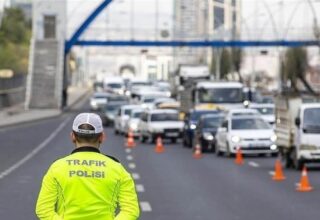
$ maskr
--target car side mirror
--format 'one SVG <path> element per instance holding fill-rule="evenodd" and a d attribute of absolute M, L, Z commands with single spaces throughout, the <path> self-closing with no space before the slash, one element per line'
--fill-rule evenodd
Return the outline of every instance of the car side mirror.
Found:
<path fill-rule="evenodd" d="M 301 121 L 299 117 L 298 117 L 296 118 L 295 119 L 295 125 L 298 127 L 300 127 Z"/>

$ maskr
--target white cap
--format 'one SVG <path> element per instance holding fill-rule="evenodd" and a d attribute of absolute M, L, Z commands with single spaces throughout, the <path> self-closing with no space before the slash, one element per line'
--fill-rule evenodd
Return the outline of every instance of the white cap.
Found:
<path fill-rule="evenodd" d="M 73 126 L 72 128 L 74 132 L 85 134 L 98 134 L 103 132 L 103 128 L 102 121 L 99 115 L 92 113 L 82 113 L 77 115 L 73 122 Z M 95 130 L 90 130 L 80 129 L 79 127 L 84 124 L 88 124 L 91 125 L 94 129 Z"/>

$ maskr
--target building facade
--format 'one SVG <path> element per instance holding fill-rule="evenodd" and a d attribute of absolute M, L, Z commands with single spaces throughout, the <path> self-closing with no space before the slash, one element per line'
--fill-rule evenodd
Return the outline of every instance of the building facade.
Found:
<path fill-rule="evenodd" d="M 191 40 L 226 40 L 239 39 L 241 27 L 241 1 L 237 0 L 176 0 L 174 4 L 175 9 L 174 35 L 174 39 L 186 41 Z M 174 48 L 174 64 L 175 68 L 182 64 L 191 64 L 195 65 L 200 64 L 206 64 L 210 66 L 212 62 L 212 58 L 215 53 L 218 60 L 220 51 L 213 48 L 189 48 L 185 47 L 183 48 Z"/>

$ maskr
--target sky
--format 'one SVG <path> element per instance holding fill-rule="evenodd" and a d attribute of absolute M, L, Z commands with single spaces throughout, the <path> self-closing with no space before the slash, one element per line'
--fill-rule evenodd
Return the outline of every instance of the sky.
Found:
<path fill-rule="evenodd" d="M 242 0 L 242 31 L 243 37 L 251 38 L 250 37 L 270 39 L 274 38 L 297 39 L 312 37 L 313 33 L 313 28 L 314 14 L 311 5 L 314 9 L 314 11 L 318 20 L 318 25 L 320 25 L 320 0 Z"/>
<path fill-rule="evenodd" d="M 104 37 L 109 34 L 111 38 L 115 34 L 122 36 L 124 32 L 128 37 L 128 34 L 138 38 L 144 37 L 149 34 L 154 35 L 156 28 L 156 23 L 159 31 L 165 29 L 171 29 L 173 12 L 173 0 L 114 0 L 107 8 L 104 12 L 100 14 L 92 24 L 91 28 L 92 28 L 91 32 L 95 32 L 95 36 L 100 34 Z M 69 28 L 69 32 L 73 32 L 79 25 L 80 17 L 84 17 L 97 7 L 98 3 L 102 0 L 68 0 L 68 7 L 69 19 L 68 24 Z M 107 28 L 110 33 L 105 33 Z M 133 8 L 133 12 L 131 12 L 131 8 Z M 158 17 L 154 15 L 158 13 Z"/>
<path fill-rule="evenodd" d="M 313 36 L 313 14 L 309 4 L 311 1 L 320 26 L 320 0 L 236 0 L 241 1 L 242 7 L 241 23 L 243 39 L 255 39 L 259 38 L 264 39 L 295 39 L 308 38 Z M 173 8 L 174 0 L 114 0 L 92 25 L 85 38 L 90 38 L 93 34 L 96 39 L 114 38 L 115 37 L 122 39 L 127 37 L 137 39 L 149 36 L 154 36 L 156 28 L 159 31 L 164 29 L 168 30 L 172 29 Z M 79 25 L 81 20 L 101 2 L 101 0 L 68 0 L 68 7 L 69 19 L 68 23 L 69 29 L 69 36 Z M 158 16 L 155 16 L 157 10 L 156 3 L 158 3 Z M 133 13 L 130 12 L 133 7 Z M 109 30 L 106 34 L 106 29 Z"/>

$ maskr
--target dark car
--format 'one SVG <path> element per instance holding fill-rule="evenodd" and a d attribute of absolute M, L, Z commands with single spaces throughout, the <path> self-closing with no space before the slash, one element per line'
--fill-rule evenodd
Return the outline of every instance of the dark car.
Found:
<path fill-rule="evenodd" d="M 203 115 L 200 119 L 198 125 L 195 132 L 195 136 L 197 139 L 202 151 L 214 151 L 215 149 L 215 135 L 219 126 L 220 126 L 224 119 L 225 115 L 220 113 L 216 114 Z"/>
<path fill-rule="evenodd" d="M 194 131 L 197 127 L 198 120 L 199 120 L 202 115 L 219 113 L 222 111 L 216 110 L 202 110 L 191 109 L 186 115 L 184 120 L 183 135 L 183 146 L 191 148 L 193 144 L 194 132 Z"/>
<path fill-rule="evenodd" d="M 122 106 L 128 104 L 128 102 L 120 101 L 111 101 L 113 102 L 108 102 L 101 111 L 100 114 L 103 124 L 106 126 L 112 125 L 114 123 L 114 119 L 116 116 L 118 109 Z"/>

